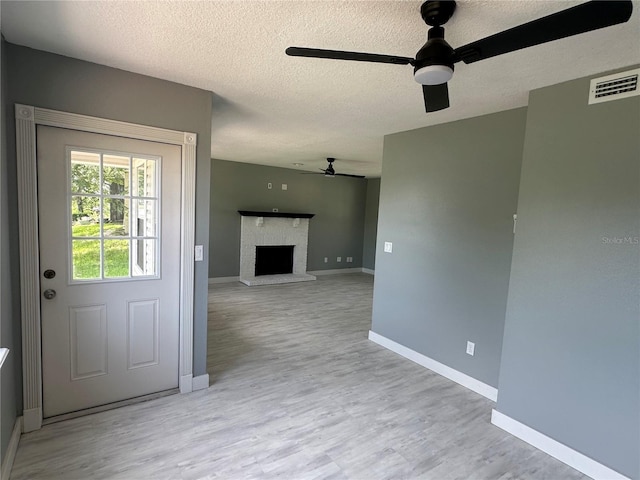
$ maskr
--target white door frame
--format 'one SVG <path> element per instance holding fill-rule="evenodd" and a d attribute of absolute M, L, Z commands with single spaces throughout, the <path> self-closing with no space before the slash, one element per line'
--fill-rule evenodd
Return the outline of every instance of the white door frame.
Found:
<path fill-rule="evenodd" d="M 42 372 L 41 368 L 40 287 L 36 152 L 36 125 L 44 125 L 82 131 L 178 145 L 182 147 L 181 188 L 181 232 L 179 321 L 180 325 L 179 352 L 179 385 L 181 394 L 193 391 L 193 321 L 194 275 L 195 178 L 197 134 L 158 128 L 17 104 L 15 104 L 19 227 L 21 306 L 23 391 L 23 433 L 36 430 L 42 427 Z"/>

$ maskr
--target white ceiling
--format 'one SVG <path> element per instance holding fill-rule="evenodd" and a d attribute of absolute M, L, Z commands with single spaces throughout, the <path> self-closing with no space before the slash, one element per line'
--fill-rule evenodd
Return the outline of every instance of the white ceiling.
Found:
<path fill-rule="evenodd" d="M 411 66 L 404 66 L 289 57 L 283 52 L 288 45 L 381 53 L 412 57 L 425 42 L 427 29 L 419 14 L 420 1 L 80 1 L 1 1 L 2 32 L 10 42 L 214 91 L 212 142 L 212 158 L 301 169 L 325 168 L 325 157 L 336 157 L 337 172 L 380 176 L 383 135 L 508 109 L 526 105 L 529 90 L 584 76 L 640 63 L 640 1 L 634 0 L 634 14 L 628 23 L 504 55 L 469 65 L 457 63 L 455 76 L 449 84 L 451 108 L 426 115 L 420 86 L 413 81 Z M 446 27 L 446 39 L 454 48 L 525 22 L 583 2 L 567 0 L 462 0 Z"/>

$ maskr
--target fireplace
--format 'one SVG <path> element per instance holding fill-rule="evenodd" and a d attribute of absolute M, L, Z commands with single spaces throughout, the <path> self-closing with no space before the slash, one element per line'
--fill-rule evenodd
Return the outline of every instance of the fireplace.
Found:
<path fill-rule="evenodd" d="M 294 245 L 270 245 L 268 246 L 256 246 L 255 276 L 283 274 L 289 274 L 293 273 L 293 263 Z"/>
<path fill-rule="evenodd" d="M 307 274 L 307 254 L 309 223 L 314 214 L 244 211 L 239 211 L 241 218 L 240 273 L 239 280 L 249 286 L 297 282 L 316 280 L 315 276 Z"/>

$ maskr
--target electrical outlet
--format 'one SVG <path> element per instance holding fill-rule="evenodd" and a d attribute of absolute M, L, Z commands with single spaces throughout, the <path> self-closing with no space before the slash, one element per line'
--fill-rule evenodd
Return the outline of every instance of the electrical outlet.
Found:
<path fill-rule="evenodd" d="M 468 341 L 467 342 L 466 353 L 469 355 L 473 356 L 475 351 L 475 343 Z"/>
<path fill-rule="evenodd" d="M 346 257 L 346 262 L 348 263 L 352 263 L 353 261 L 353 257 Z"/>
<path fill-rule="evenodd" d="M 269 189 L 272 189 L 273 186 L 271 182 L 270 181 L 267 185 L 268 190 Z"/>
<path fill-rule="evenodd" d="M 339 263 L 342 262 L 342 257 L 338 256 L 337 258 L 337 262 Z"/>
<path fill-rule="evenodd" d="M 392 253 L 392 242 L 384 242 L 384 252 L 388 253 Z"/>
<path fill-rule="evenodd" d="M 272 212 L 276 213 L 280 211 L 279 210 L 278 208 L 272 208 Z"/>
<path fill-rule="evenodd" d="M 324 263 L 328 263 L 328 257 L 324 257 Z"/>
<path fill-rule="evenodd" d="M 288 185 L 286 184 L 282 184 L 282 190 L 286 191 L 288 189 Z"/>

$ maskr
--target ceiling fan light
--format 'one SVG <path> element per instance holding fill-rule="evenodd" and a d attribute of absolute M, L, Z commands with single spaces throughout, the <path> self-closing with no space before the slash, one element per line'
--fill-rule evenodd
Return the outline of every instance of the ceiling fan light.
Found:
<path fill-rule="evenodd" d="M 423 85 L 437 85 L 447 83 L 453 77 L 453 70 L 451 67 L 444 65 L 427 65 L 415 71 L 414 77 L 416 82 Z"/>

